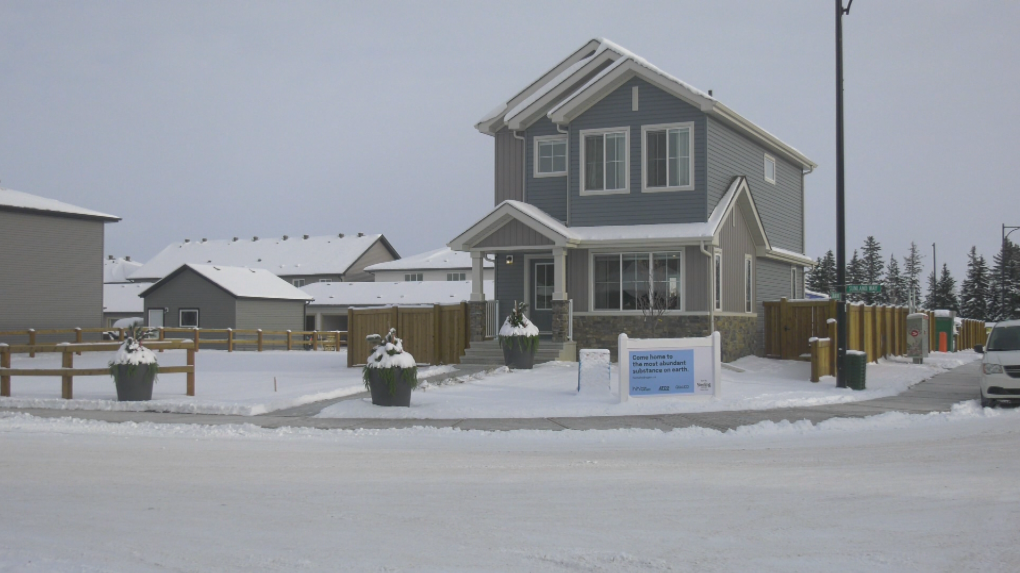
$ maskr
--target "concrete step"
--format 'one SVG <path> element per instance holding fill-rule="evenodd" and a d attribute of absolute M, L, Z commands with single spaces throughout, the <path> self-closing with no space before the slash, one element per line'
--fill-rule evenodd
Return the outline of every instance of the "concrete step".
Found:
<path fill-rule="evenodd" d="M 481 365 L 502 365 L 504 360 L 502 349 L 497 339 L 471 343 L 471 348 L 467 349 L 465 354 L 461 359 L 460 364 Z M 556 343 L 546 340 L 541 340 L 535 355 L 535 363 L 541 363 L 559 360 L 573 361 L 576 353 L 576 347 L 574 342 Z"/>

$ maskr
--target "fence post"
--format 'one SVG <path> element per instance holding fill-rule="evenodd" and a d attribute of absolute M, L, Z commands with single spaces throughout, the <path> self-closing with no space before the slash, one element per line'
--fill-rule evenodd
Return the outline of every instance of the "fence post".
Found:
<path fill-rule="evenodd" d="M 0 342 L 0 368 L 11 368 L 11 354 L 8 345 Z M 10 397 L 11 395 L 10 375 L 4 374 L 0 376 L 0 396 L 6 397 Z"/>
<path fill-rule="evenodd" d="M 198 352 L 200 348 L 200 334 L 199 330 L 196 326 L 193 330 L 195 348 L 195 352 Z"/>
<path fill-rule="evenodd" d="M 187 348 L 187 366 L 191 367 L 190 371 L 186 373 L 187 379 L 186 383 L 187 385 L 186 395 L 190 396 L 195 396 L 195 352 L 197 352 L 197 343 L 195 348 Z"/>
<path fill-rule="evenodd" d="M 234 348 L 234 337 L 232 328 L 227 328 L 227 348 L 228 352 L 233 352 Z"/>
<path fill-rule="evenodd" d="M 349 368 L 354 366 L 354 353 L 352 352 L 351 333 L 355 331 L 355 313 L 353 308 L 348 307 L 347 312 L 348 319 L 347 324 L 348 339 L 347 342 L 347 366 Z"/>
<path fill-rule="evenodd" d="M 65 372 L 62 378 L 62 398 L 71 400 L 73 397 L 73 376 Z M 74 353 L 65 349 L 62 353 L 62 367 L 68 369 L 73 368 L 73 359 Z"/>
<path fill-rule="evenodd" d="M 75 330 L 75 339 L 76 343 L 82 343 L 83 341 L 82 335 L 82 331 L 81 327 L 77 327 L 73 330 Z M 75 354 L 81 355 L 80 351 Z"/>
<path fill-rule="evenodd" d="M 28 330 L 29 341 L 29 345 L 35 346 L 36 342 L 36 332 L 33 328 Z M 29 358 L 34 358 L 36 353 L 32 350 L 29 354 Z"/>
<path fill-rule="evenodd" d="M 334 331 L 335 339 L 335 351 L 338 352 L 340 351 L 341 338 L 341 334 L 340 331 Z"/>
<path fill-rule="evenodd" d="M 317 330 L 313 330 L 311 336 L 311 342 L 313 352 L 318 350 L 318 332 Z"/>
<path fill-rule="evenodd" d="M 263 330 L 261 329 L 257 329 L 257 351 L 262 353 L 263 349 Z"/>
<path fill-rule="evenodd" d="M 829 375 L 836 376 L 836 367 L 838 356 L 838 347 L 837 343 L 838 339 L 838 331 L 836 319 L 834 318 L 827 322 L 828 337 L 830 340 L 830 354 Z"/>
<path fill-rule="evenodd" d="M 286 334 L 286 350 L 291 352 L 292 348 L 292 331 L 287 329 Z"/>

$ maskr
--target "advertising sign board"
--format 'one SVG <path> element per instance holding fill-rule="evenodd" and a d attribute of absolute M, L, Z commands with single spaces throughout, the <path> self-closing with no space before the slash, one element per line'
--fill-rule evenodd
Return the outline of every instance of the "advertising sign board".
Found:
<path fill-rule="evenodd" d="M 620 376 L 620 402 L 628 400 L 629 396 L 646 397 L 669 395 L 703 396 L 710 397 L 718 394 L 721 375 L 720 333 L 701 338 L 663 339 L 631 339 L 624 334 L 619 336 Z"/>

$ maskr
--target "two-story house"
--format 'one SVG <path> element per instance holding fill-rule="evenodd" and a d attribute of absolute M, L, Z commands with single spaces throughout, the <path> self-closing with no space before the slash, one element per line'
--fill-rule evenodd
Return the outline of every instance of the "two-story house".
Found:
<path fill-rule="evenodd" d="M 448 244 L 452 249 L 471 252 L 475 287 L 472 298 L 474 320 L 483 320 L 482 259 L 495 255 L 495 294 L 504 317 L 515 301 L 528 301 L 532 321 L 555 341 L 566 341 L 570 328 L 579 348 L 610 348 L 614 353 L 619 332 L 642 338 L 652 335 L 649 309 L 668 308 L 655 325 L 655 336 L 703 336 L 716 329 L 722 334 L 724 361 L 762 350 L 763 301 L 803 296 L 803 269 L 813 263 L 804 253 L 804 177 L 817 165 L 794 148 L 704 93 L 607 40 L 594 38 L 483 119 L 475 127 L 495 140 L 495 208 Z M 484 330 L 472 323 L 474 336 Z"/>

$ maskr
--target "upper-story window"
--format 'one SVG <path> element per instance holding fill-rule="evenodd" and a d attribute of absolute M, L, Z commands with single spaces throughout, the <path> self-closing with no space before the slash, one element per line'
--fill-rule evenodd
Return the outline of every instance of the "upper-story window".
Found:
<path fill-rule="evenodd" d="M 628 193 L 629 128 L 613 128 L 600 130 L 585 130 L 580 132 L 581 148 L 580 152 L 583 162 L 580 179 L 581 194 L 620 193 Z"/>
<path fill-rule="evenodd" d="M 305 286 L 305 279 L 293 279 L 292 282 L 295 287 L 301 287 Z"/>
<path fill-rule="evenodd" d="M 775 160 L 772 156 L 765 154 L 764 157 L 764 178 L 766 182 L 774 184 L 776 183 L 776 164 Z"/>
<path fill-rule="evenodd" d="M 409 273 L 405 274 L 404 282 L 423 282 L 423 273 Z"/>
<path fill-rule="evenodd" d="M 689 190 L 693 190 L 693 123 L 650 125 L 642 126 L 643 182 L 645 192 Z"/>
<path fill-rule="evenodd" d="M 566 136 L 539 136 L 534 138 L 534 177 L 544 177 L 565 176 L 567 172 L 567 141 Z"/>
<path fill-rule="evenodd" d="M 447 281 L 463 281 L 467 280 L 466 277 L 466 273 L 461 272 L 459 273 L 447 273 Z"/>

